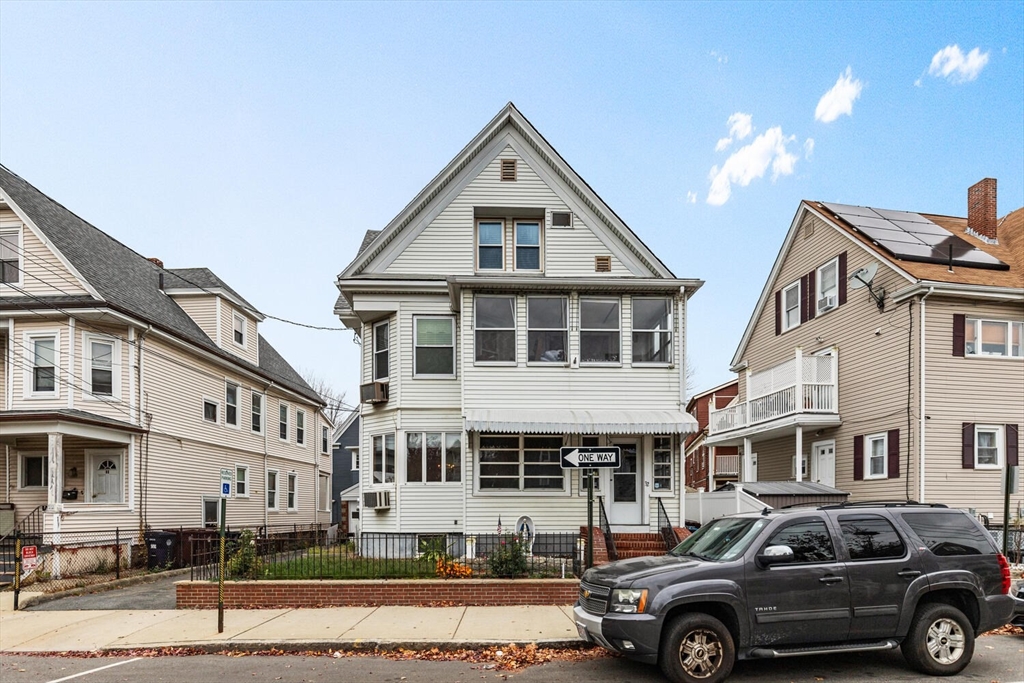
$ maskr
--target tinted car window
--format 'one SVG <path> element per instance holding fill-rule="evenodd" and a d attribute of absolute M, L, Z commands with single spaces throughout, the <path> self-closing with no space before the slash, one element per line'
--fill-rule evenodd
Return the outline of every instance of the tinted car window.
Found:
<path fill-rule="evenodd" d="M 931 552 L 938 556 L 994 554 L 996 551 L 988 535 L 969 518 L 960 512 L 948 512 L 931 512 L 905 513 L 901 516 L 920 538 Z"/>
<path fill-rule="evenodd" d="M 850 557 L 854 560 L 861 560 L 902 557 L 905 553 L 905 546 L 901 538 L 888 520 L 879 516 L 865 515 L 851 516 L 839 516 L 839 522 Z"/>
<path fill-rule="evenodd" d="M 789 546 L 794 552 L 794 563 L 807 563 L 835 561 L 835 553 L 829 531 L 822 520 L 814 520 L 790 525 L 774 533 L 765 546 Z"/>

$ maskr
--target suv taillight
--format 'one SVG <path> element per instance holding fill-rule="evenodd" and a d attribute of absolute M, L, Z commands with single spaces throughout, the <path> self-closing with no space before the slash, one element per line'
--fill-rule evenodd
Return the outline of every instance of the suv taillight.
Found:
<path fill-rule="evenodd" d="M 1002 580 L 1002 594 L 1009 594 L 1011 586 L 1011 574 L 1009 564 L 1005 556 L 1001 552 L 998 556 L 998 561 L 1001 572 Z"/>

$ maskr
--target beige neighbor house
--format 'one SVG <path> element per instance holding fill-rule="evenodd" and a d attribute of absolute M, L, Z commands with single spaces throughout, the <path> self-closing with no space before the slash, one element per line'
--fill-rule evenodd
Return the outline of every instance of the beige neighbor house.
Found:
<path fill-rule="evenodd" d="M 464 534 L 494 533 L 500 519 L 510 532 L 522 516 L 531 518 L 537 534 L 577 532 L 587 519 L 587 496 L 577 471 L 560 468 L 561 446 L 620 446 L 623 464 L 616 470 L 601 470 L 597 486 L 612 530 L 642 533 L 658 529 L 659 502 L 675 525 L 681 520 L 683 479 L 680 458 L 682 437 L 696 429 L 696 420 L 685 412 L 685 306 L 702 281 L 676 278 L 510 103 L 382 231 L 369 231 L 356 259 L 339 275 L 336 314 L 362 339 L 361 531 Z"/>
<path fill-rule="evenodd" d="M 216 523 L 219 511 L 222 468 L 231 471 L 232 495 L 226 506 L 229 525 L 305 524 L 329 520 L 330 426 L 321 410 L 322 400 L 258 332 L 263 315 L 208 269 L 165 269 L 157 259 L 146 259 L 91 225 L 4 167 L 0 167 L 0 351 L 0 500 L 19 522 L 35 511 L 49 532 L 152 528 L 199 527 Z"/>
<path fill-rule="evenodd" d="M 986 178 L 968 190 L 968 218 L 963 218 L 808 201 L 801 203 L 731 364 L 740 381 L 737 403 L 711 412 L 707 444 L 742 445 L 741 481 L 813 480 L 851 492 L 851 500 L 914 499 L 972 509 L 1001 522 L 1003 506 L 1001 480 L 1006 464 L 1017 464 L 1024 409 L 1024 209 L 997 218 L 995 180 Z M 1024 498 L 1019 492 L 1011 500 L 1016 511 Z"/>

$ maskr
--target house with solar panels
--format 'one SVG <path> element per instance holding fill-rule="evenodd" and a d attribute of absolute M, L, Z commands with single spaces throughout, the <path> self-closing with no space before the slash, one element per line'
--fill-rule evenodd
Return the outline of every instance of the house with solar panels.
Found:
<path fill-rule="evenodd" d="M 385 228 L 368 231 L 357 256 L 339 276 L 336 315 L 361 339 L 361 532 L 492 534 L 499 528 L 518 531 L 518 520 L 529 519 L 537 534 L 574 532 L 587 523 L 587 490 L 579 470 L 561 467 L 561 447 L 620 448 L 620 466 L 601 470 L 595 481 L 597 499 L 612 533 L 650 533 L 682 521 L 682 437 L 696 430 L 696 420 L 685 411 L 686 304 L 703 282 L 676 277 L 510 102 Z"/>
<path fill-rule="evenodd" d="M 1002 516 L 1001 478 L 1007 465 L 1017 465 L 1024 408 L 1024 208 L 998 218 L 995 179 L 985 179 L 968 189 L 967 218 L 812 201 L 801 202 L 730 366 L 738 374 L 739 394 L 733 403 L 710 411 L 707 444 L 741 447 L 740 481 L 812 481 L 849 492 L 852 500 L 911 499 L 973 509 L 999 521 Z M 1020 493 L 1013 495 L 1014 511 L 1024 499 Z"/>

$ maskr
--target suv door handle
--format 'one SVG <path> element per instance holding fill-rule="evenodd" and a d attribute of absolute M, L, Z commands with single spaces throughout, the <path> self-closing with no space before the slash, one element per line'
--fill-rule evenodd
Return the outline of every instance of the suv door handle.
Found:
<path fill-rule="evenodd" d="M 837 576 L 833 576 L 828 576 L 820 577 L 819 581 L 823 583 L 828 584 L 837 583 L 843 581 L 843 577 Z"/>
<path fill-rule="evenodd" d="M 922 572 L 915 570 L 906 569 L 897 573 L 898 576 L 906 578 L 911 578 L 919 576 Z"/>

